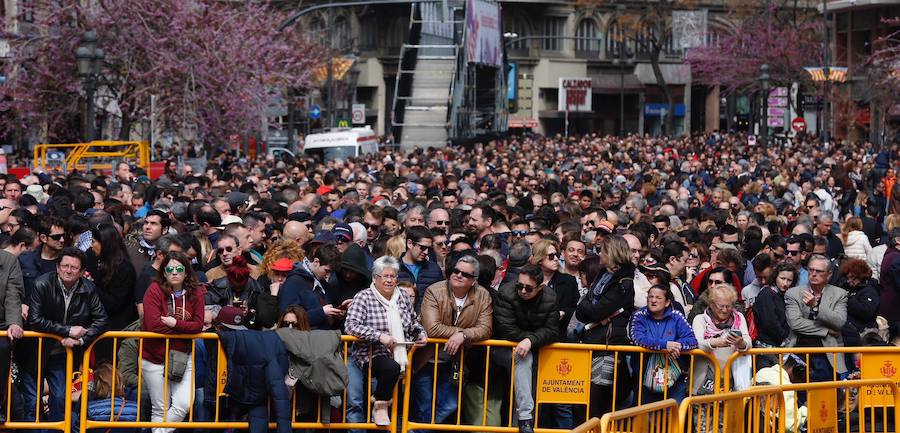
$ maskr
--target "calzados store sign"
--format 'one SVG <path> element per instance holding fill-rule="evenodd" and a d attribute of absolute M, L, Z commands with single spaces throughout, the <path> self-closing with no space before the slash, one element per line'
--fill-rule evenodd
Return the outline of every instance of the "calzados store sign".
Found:
<path fill-rule="evenodd" d="M 592 82 L 591 78 L 559 78 L 559 88 L 558 111 L 583 112 L 590 112 L 592 109 Z"/>

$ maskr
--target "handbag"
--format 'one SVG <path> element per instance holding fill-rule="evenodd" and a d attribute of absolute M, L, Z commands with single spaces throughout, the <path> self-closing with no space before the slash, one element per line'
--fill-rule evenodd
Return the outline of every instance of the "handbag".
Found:
<path fill-rule="evenodd" d="M 191 357 L 190 354 L 176 350 L 170 349 L 167 356 L 168 360 L 167 376 L 169 381 L 176 382 L 180 382 L 184 377 L 188 365 L 191 361 Z M 184 294 L 182 298 L 183 305 L 182 310 L 182 320 L 186 320 L 185 305 Z M 176 308 L 174 295 L 172 295 L 172 313 L 173 317 L 177 310 Z"/>
<path fill-rule="evenodd" d="M 596 385 L 605 386 L 611 386 L 613 383 L 615 371 L 615 357 L 612 353 L 605 355 L 601 355 L 593 358 L 591 368 L 591 382 Z"/>
<path fill-rule="evenodd" d="M 659 353 L 654 353 L 649 356 L 644 370 L 643 385 L 646 389 L 656 393 L 662 393 L 667 389 L 671 387 L 682 374 L 681 368 L 677 360 L 666 361 L 666 356 Z"/>
<path fill-rule="evenodd" d="M 176 350 L 170 350 L 168 353 L 168 379 L 173 382 L 180 382 L 184 377 L 188 365 L 191 361 L 190 354 Z"/>

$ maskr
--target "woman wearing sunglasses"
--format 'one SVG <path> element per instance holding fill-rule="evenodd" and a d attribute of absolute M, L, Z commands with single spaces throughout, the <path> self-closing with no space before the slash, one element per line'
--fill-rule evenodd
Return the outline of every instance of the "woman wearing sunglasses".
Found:
<path fill-rule="evenodd" d="M 555 241 L 543 239 L 534 244 L 531 258 L 528 263 L 540 266 L 543 274 L 543 280 L 541 284 L 545 285 L 556 293 L 560 311 L 561 334 L 565 334 L 566 327 L 575 311 L 579 299 L 578 284 L 574 276 L 561 272 L 561 257 L 559 245 Z"/>
<path fill-rule="evenodd" d="M 182 252 L 168 252 L 163 260 L 158 273 L 145 295 L 142 330 L 163 334 L 199 334 L 203 328 L 204 308 L 203 290 L 190 269 L 190 260 Z M 161 423 L 165 412 L 165 422 L 181 422 L 187 415 L 193 399 L 192 373 L 192 342 L 188 339 L 173 339 L 168 341 L 161 339 L 148 339 L 143 342 L 142 361 L 142 376 L 152 403 L 151 421 Z M 184 360 L 187 355 L 183 370 L 179 371 L 172 361 L 176 359 Z M 170 428 L 155 428 L 152 433 L 169 433 L 175 430 Z M 173 355 L 168 352 L 179 352 L 183 355 Z"/>

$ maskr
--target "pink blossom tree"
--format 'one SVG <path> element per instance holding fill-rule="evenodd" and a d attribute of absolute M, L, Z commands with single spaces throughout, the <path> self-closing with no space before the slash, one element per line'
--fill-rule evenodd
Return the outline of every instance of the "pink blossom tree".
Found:
<path fill-rule="evenodd" d="M 811 82 L 803 67 L 822 63 L 822 48 L 821 23 L 814 19 L 814 15 L 770 5 L 766 14 L 766 7 L 754 14 L 749 14 L 739 22 L 734 31 L 718 35 L 717 42 L 707 46 L 691 49 L 684 58 L 691 66 L 694 79 L 706 85 L 720 86 L 724 93 L 759 89 L 760 65 L 768 64 L 772 83 L 784 85 L 794 82 Z"/>
<path fill-rule="evenodd" d="M 208 144 L 222 143 L 229 134 L 257 131 L 261 126 L 261 114 L 283 89 L 310 87 L 312 71 L 323 60 L 323 51 L 297 28 L 278 33 L 277 26 L 288 14 L 271 8 L 264 2 L 224 2 L 208 0 L 99 0 L 92 2 L 42 1 L 46 8 L 40 12 L 29 32 L 12 35 L 7 85 L 2 88 L 0 128 L 7 130 L 46 127 L 46 134 L 50 140 L 78 140 L 80 128 L 78 121 L 84 101 L 76 66 L 75 51 L 85 30 L 95 30 L 106 56 L 96 101 L 99 107 L 116 107 L 121 114 L 120 138 L 127 138 L 134 123 L 150 115 L 151 95 L 156 97 L 156 118 L 172 129 L 192 129 Z"/>

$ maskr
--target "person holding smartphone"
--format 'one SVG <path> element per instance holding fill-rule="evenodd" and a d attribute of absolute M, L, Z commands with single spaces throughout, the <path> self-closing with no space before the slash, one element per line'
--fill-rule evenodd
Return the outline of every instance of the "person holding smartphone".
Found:
<path fill-rule="evenodd" d="M 748 350 L 752 345 L 748 330 L 746 318 L 734 308 L 738 296 L 734 287 L 728 284 L 720 283 L 708 288 L 705 294 L 708 300 L 708 306 L 705 311 L 694 318 L 692 326 L 700 349 L 713 354 L 721 365 L 725 365 L 729 357 L 735 352 Z M 709 362 L 699 358 L 695 364 L 694 379 L 694 393 L 698 392 L 715 379 L 710 377 Z M 751 369 L 740 363 L 734 363 L 732 369 L 733 382 L 736 390 L 749 385 Z"/>

